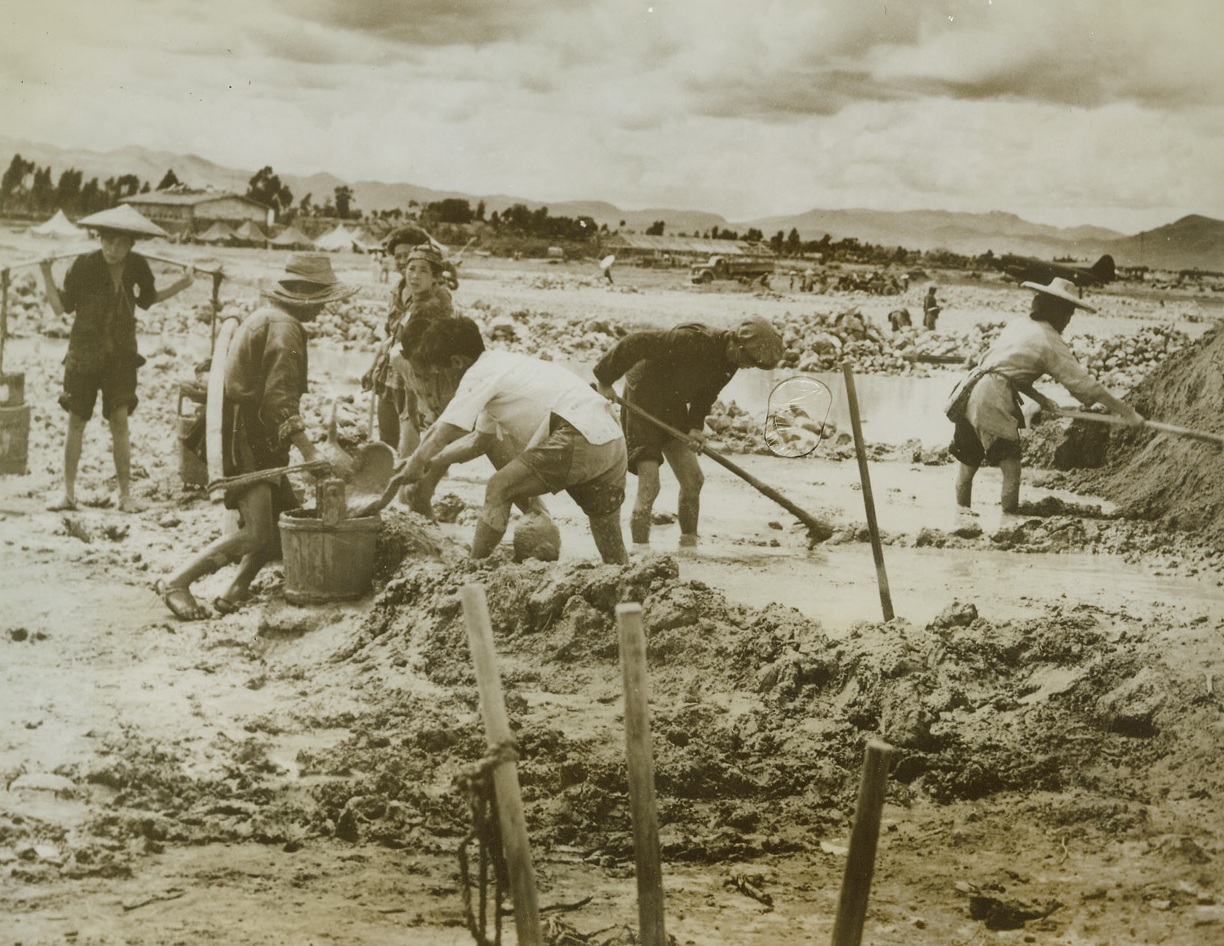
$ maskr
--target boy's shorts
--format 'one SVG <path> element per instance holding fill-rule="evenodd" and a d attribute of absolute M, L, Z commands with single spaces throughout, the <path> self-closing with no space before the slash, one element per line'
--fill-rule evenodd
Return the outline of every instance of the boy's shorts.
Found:
<path fill-rule="evenodd" d="M 138 402 L 136 391 L 138 365 L 134 363 L 122 366 L 107 364 L 96 367 L 81 365 L 70 358 L 65 360 L 63 383 L 63 391 L 59 398 L 60 405 L 67 411 L 85 421 L 91 420 L 99 392 L 102 396 L 102 415 L 108 421 L 117 409 L 127 406 L 129 415 L 135 412 Z"/>
<path fill-rule="evenodd" d="M 519 458 L 548 485 L 550 492 L 566 491 L 588 516 L 617 513 L 624 501 L 627 464 L 625 441 L 621 436 L 607 443 L 596 445 L 586 440 L 578 430 L 554 413 L 550 417 L 548 437 L 523 452 Z"/>

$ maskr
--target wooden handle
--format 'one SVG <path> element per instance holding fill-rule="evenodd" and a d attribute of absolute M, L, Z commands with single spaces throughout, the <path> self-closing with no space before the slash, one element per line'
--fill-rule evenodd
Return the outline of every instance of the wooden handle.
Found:
<path fill-rule="evenodd" d="M 865 444 L 862 432 L 852 366 L 844 363 L 843 372 L 846 388 L 849 414 L 851 419 L 866 516 L 869 529 L 877 576 L 877 580 L 884 621 L 893 620 L 894 614 L 889 585 L 884 562 L 882 544 L 878 527 L 870 481 Z"/>
<path fill-rule="evenodd" d="M 857 946 L 861 943 L 867 905 L 872 879 L 890 758 L 894 750 L 891 745 L 872 738 L 867 745 L 838 910 L 831 941 L 833 946 Z"/>
<path fill-rule="evenodd" d="M 1224 446 L 1224 435 L 1195 430 L 1170 424 L 1145 419 L 1141 426 L 1160 432 L 1213 444 L 1217 446 Z M 1058 409 L 1057 415 L 1073 419 L 1120 426 L 1133 426 L 1120 416 L 1113 414 L 1101 414 L 1072 410 Z"/>
<path fill-rule="evenodd" d="M 325 460 L 317 460 L 308 462 L 246 473 L 210 480 L 206 487 L 207 491 L 212 492 L 265 482 L 277 480 L 290 473 L 318 471 L 330 469 L 331 464 Z"/>
<path fill-rule="evenodd" d="M 786 497 L 707 445 L 702 444 L 701 452 L 749 484 L 785 509 L 807 526 L 814 539 L 821 542 L 833 535 L 833 529 L 828 523 L 817 518 L 796 505 Z M 672 436 L 685 441 L 692 440 L 687 434 L 656 418 L 641 408 L 618 395 L 612 394 L 616 402 Z"/>

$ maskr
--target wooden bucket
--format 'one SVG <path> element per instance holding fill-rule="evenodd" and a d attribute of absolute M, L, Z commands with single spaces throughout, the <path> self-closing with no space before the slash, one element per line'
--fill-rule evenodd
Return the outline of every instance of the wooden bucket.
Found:
<path fill-rule="evenodd" d="M 309 604 L 359 598 L 369 591 L 374 568 L 375 547 L 380 523 L 379 515 L 343 520 L 328 526 L 312 510 L 283 513 L 279 519 L 283 558 L 285 599 L 294 604 Z"/>
<path fill-rule="evenodd" d="M 24 401 L 24 373 L 0 374 L 0 474 L 6 475 L 10 474 L 25 475 L 28 471 L 28 451 L 31 409 Z"/>

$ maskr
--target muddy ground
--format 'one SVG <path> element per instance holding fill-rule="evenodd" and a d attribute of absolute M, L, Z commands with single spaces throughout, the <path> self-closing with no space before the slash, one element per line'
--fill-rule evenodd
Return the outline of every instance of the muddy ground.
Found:
<path fill-rule="evenodd" d="M 700 549 L 679 554 L 667 476 L 653 550 L 624 569 L 600 565 L 577 512 L 563 496 L 550 503 L 564 535 L 561 562 L 513 564 L 508 546 L 491 562 L 473 566 L 463 556 L 486 470 L 474 463 L 443 484 L 436 525 L 395 506 L 384 513 L 375 592 L 359 601 L 304 608 L 285 603 L 280 568 L 265 571 L 253 606 L 191 625 L 173 620 L 150 584 L 221 529 L 221 508 L 180 485 L 174 394 L 208 343 L 206 279 L 158 316 L 133 426 L 142 514 L 113 511 L 106 429 L 89 427 L 77 515 L 51 513 L 64 421 L 55 404 L 62 344 L 49 313 L 32 304 L 16 312 L 4 369 L 23 372 L 32 416 L 29 475 L 0 478 L 0 552 L 5 610 L 0 629 L 0 943 L 467 943 L 456 853 L 467 829 L 467 801 L 454 782 L 486 749 L 457 590 L 470 581 L 486 586 L 519 757 L 526 816 L 551 942 L 628 942 L 636 921 L 614 605 L 641 600 L 646 619 L 668 930 L 681 943 L 800 944 L 830 936 L 864 742 L 877 733 L 896 746 L 865 943 L 1224 943 L 1221 671 L 1224 663 L 1217 454 L 1153 437 L 1114 444 L 1114 463 L 1090 472 L 1054 468 L 1066 422 L 1038 427 L 1030 445 L 1023 516 L 999 517 L 997 472 L 982 472 L 974 523 L 954 517 L 947 455 L 916 443 L 873 443 L 871 477 L 896 619 L 883 622 L 853 447 L 834 434 L 803 461 L 738 452 L 735 460 L 838 528 L 833 540 L 810 550 L 803 529 L 779 507 L 708 462 Z M 588 364 L 621 326 L 702 319 L 724 325 L 749 312 L 796 323 L 856 306 L 877 326 L 898 300 L 686 287 L 683 274 L 616 268 L 617 286 L 602 286 L 594 266 L 468 261 L 456 300 L 484 322 L 531 328 L 500 340 Z M 348 316 L 317 331 L 310 415 L 315 430 L 338 396 L 346 437 L 360 439 L 365 410 L 352 369 L 377 324 L 382 289 L 362 257 L 339 256 L 336 268 L 365 287 Z M 1096 296 L 1103 313 L 1072 328 L 1106 337 L 1164 327 L 1202 339 L 1179 356 L 1184 380 L 1217 357 L 1213 299 L 1119 291 Z M 1024 312 L 1027 292 L 940 278 L 950 335 Z M 1137 390 L 1154 418 L 1218 430 L 1218 388 L 1198 384 L 1194 417 L 1152 364 Z M 220 293 L 229 309 L 248 308 L 281 257 L 265 251 L 209 251 L 231 274 Z M 31 258 L 43 248 L 10 233 L 5 262 Z M 752 450 L 752 416 L 718 442 Z M 224 588 L 224 574 L 200 584 L 205 602 Z M 164 249 L 204 260 L 202 249 Z"/>

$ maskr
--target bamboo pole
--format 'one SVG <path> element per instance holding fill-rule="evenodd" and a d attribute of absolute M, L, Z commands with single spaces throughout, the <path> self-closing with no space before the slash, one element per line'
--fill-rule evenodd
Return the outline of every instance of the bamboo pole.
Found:
<path fill-rule="evenodd" d="M 862 432 L 852 366 L 846 362 L 842 365 L 857 457 L 865 509 L 870 535 L 884 620 L 893 620 L 894 613 L 884 561 L 882 548 L 870 482 L 865 445 Z"/>
<path fill-rule="evenodd" d="M 0 273 L 0 375 L 3 375 L 3 366 L 4 352 L 8 334 L 8 293 L 10 278 L 10 272 L 8 268 L 4 268 Z"/>
<path fill-rule="evenodd" d="M 224 478 L 223 444 L 223 422 L 224 388 L 227 354 L 234 331 L 239 322 L 236 318 L 224 320 L 212 351 L 212 359 L 209 374 L 206 407 L 206 451 L 209 483 L 214 483 Z"/>
<path fill-rule="evenodd" d="M 625 718 L 628 773 L 637 881 L 640 936 L 641 946 L 666 946 L 660 848 L 649 715 L 648 680 L 646 666 L 646 645 L 641 604 L 621 603 L 616 608 L 625 701 Z"/>
<path fill-rule="evenodd" d="M 860 946 L 873 873 L 890 759 L 894 748 L 881 740 L 872 739 L 867 742 L 861 780 L 838 909 L 831 941 L 832 946 Z"/>
<path fill-rule="evenodd" d="M 752 486 L 788 511 L 807 527 L 814 541 L 821 542 L 832 536 L 834 530 L 829 524 L 807 512 L 773 488 L 707 445 L 701 444 L 701 452 Z M 687 434 L 656 418 L 641 408 L 618 395 L 613 395 L 616 402 L 659 428 L 671 436 L 684 441 L 691 440 Z"/>
<path fill-rule="evenodd" d="M 1224 435 L 1182 427 L 1170 424 L 1145 419 L 1140 426 L 1160 432 L 1213 444 L 1218 447 L 1224 447 Z M 1060 408 L 1055 415 L 1072 419 L 1121 426 L 1131 426 L 1124 418 L 1113 414 L 1102 414 L 1073 410 L 1065 410 Z"/>
<path fill-rule="evenodd" d="M 61 253 L 35 259 L 9 264 L 9 270 L 41 265 L 43 261 L 52 262 L 75 258 L 91 251 L 88 247 L 74 251 Z M 195 265 L 187 262 L 142 251 L 134 251 L 145 258 L 186 269 Z M 197 272 L 207 274 L 215 277 L 223 275 L 223 270 L 204 267 L 194 266 Z"/>
<path fill-rule="evenodd" d="M 543 946 L 534 872 L 526 828 L 516 764 L 512 760 L 498 764 L 493 771 L 499 822 L 513 901 L 518 946 Z M 478 584 L 467 584 L 462 587 L 460 594 L 479 693 L 481 711 L 490 748 L 495 749 L 510 743 L 512 738 L 497 665 L 491 624 L 484 587 Z"/>

